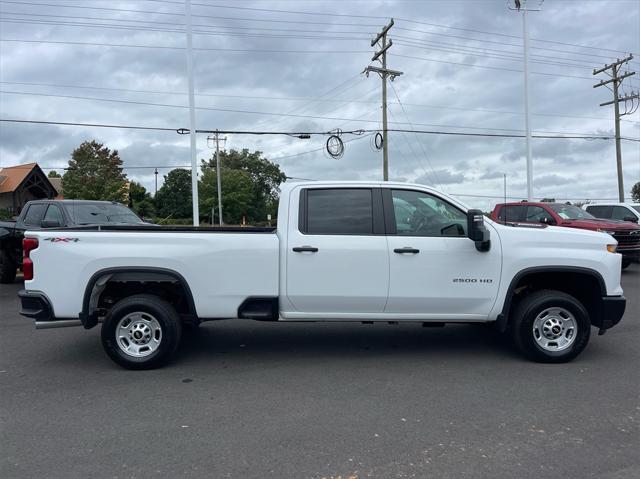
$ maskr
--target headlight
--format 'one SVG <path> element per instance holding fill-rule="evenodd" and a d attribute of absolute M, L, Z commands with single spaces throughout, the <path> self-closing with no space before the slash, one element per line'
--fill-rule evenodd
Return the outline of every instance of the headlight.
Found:
<path fill-rule="evenodd" d="M 605 247 L 607 247 L 607 251 L 611 253 L 616 253 L 617 245 L 613 244 L 609 244 Z"/>
<path fill-rule="evenodd" d="M 603 229 L 599 229 L 596 231 L 604 233 L 611 235 L 614 235 L 615 233 L 615 231 L 612 231 Z"/>

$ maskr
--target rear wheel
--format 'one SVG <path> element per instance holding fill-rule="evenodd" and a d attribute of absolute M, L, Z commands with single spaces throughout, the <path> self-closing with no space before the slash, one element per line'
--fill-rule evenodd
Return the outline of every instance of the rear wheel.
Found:
<path fill-rule="evenodd" d="M 0 249 L 0 283 L 5 284 L 13 283 L 15 279 L 16 275 L 17 266 L 14 260 L 9 252 L 5 249 Z"/>
<path fill-rule="evenodd" d="M 111 359 L 121 366 L 130 369 L 153 369 L 166 363 L 175 352 L 180 342 L 182 327 L 179 316 L 171 304 L 153 295 L 135 295 L 119 301 L 109 312 L 102 326 L 101 338 L 104 349 Z"/>
<path fill-rule="evenodd" d="M 558 291 L 548 290 L 543 290 L 528 295 L 519 303 L 514 312 L 511 322 L 511 330 L 514 342 L 524 355 L 537 362 L 555 363 L 568 362 L 577 356 L 586 346 L 590 337 L 590 320 L 587 312 L 582 304 L 572 296 Z"/>

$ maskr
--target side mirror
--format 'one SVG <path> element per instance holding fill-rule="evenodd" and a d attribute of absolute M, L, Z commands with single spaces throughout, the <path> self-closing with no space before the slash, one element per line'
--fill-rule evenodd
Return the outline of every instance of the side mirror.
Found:
<path fill-rule="evenodd" d="M 623 221 L 634 222 L 634 223 L 638 223 L 638 218 L 634 216 L 628 216 L 623 218 Z"/>
<path fill-rule="evenodd" d="M 41 223 L 41 227 L 44 228 L 57 228 L 62 226 L 58 220 L 43 220 Z"/>
<path fill-rule="evenodd" d="M 479 251 L 488 251 L 490 248 L 490 233 L 484 223 L 484 215 L 482 211 L 477 209 L 472 209 L 467 212 L 467 230 L 469 239 L 475 242 L 476 249 Z"/>
<path fill-rule="evenodd" d="M 556 223 L 556 221 L 552 218 L 550 218 L 544 217 L 540 219 L 540 223 L 548 225 L 555 225 Z"/>

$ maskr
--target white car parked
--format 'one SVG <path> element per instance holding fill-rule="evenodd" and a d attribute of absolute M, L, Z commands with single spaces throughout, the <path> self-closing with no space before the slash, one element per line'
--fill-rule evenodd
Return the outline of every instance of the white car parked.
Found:
<path fill-rule="evenodd" d="M 583 205 L 583 209 L 598 218 L 618 220 L 627 221 L 636 223 L 640 223 L 640 203 L 621 203 L 614 202 L 610 203 L 605 203 L 587 204 Z"/>

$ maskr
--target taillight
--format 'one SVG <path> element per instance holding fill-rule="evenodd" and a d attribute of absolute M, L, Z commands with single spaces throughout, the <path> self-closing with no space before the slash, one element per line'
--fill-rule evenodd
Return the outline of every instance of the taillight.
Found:
<path fill-rule="evenodd" d="M 30 258 L 30 252 L 35 249 L 39 247 L 38 239 L 34 238 L 23 238 L 23 258 L 22 267 L 24 278 L 24 280 L 33 280 L 33 262 Z"/>

